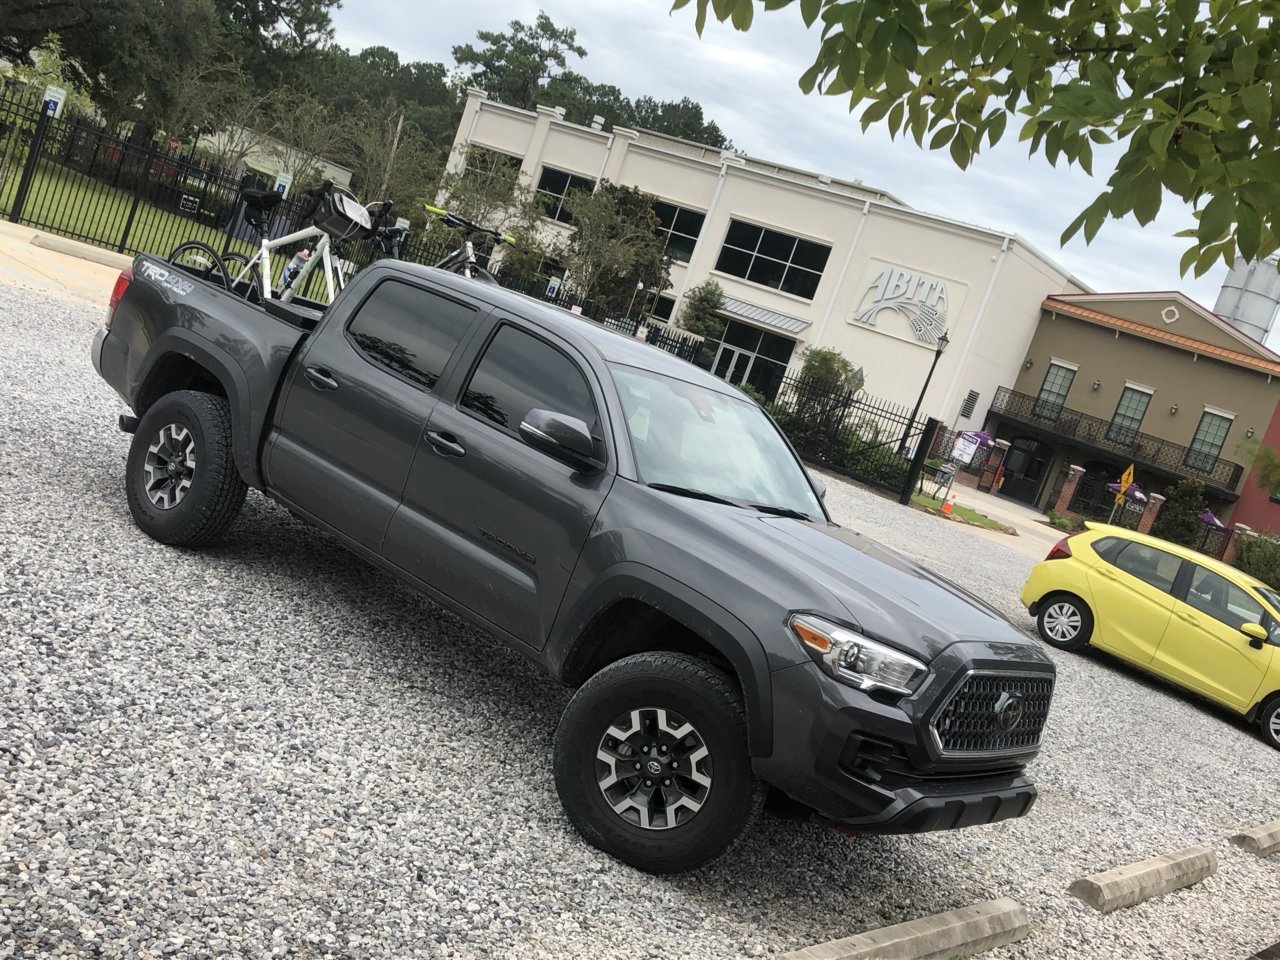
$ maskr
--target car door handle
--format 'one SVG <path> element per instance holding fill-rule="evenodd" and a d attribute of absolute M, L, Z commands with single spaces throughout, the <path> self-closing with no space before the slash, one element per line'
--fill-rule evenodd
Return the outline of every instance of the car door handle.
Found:
<path fill-rule="evenodd" d="M 465 447 L 460 443 L 454 435 L 445 432 L 427 431 L 425 437 L 436 452 L 444 456 L 461 457 L 466 453 Z"/>
<path fill-rule="evenodd" d="M 1199 623 L 1198 619 L 1193 615 L 1179 611 L 1175 615 L 1190 625 L 1198 625 Z"/>
<path fill-rule="evenodd" d="M 314 387 L 321 390 L 333 390 L 338 388 L 339 383 L 325 368 L 309 366 L 304 368 L 304 374 Z"/>
<path fill-rule="evenodd" d="M 1118 577 L 1112 572 L 1104 567 L 1101 567 L 1096 570 L 1100 576 L 1113 581 L 1118 580 Z"/>

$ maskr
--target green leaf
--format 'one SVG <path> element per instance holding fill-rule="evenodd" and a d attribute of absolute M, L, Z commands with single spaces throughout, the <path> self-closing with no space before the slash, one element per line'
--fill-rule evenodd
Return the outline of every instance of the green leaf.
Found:
<path fill-rule="evenodd" d="M 1271 118 L 1271 95 L 1266 84 L 1258 83 L 1240 89 L 1239 95 L 1246 114 L 1259 131 L 1265 130 L 1270 126 Z"/>
<path fill-rule="evenodd" d="M 750 28 L 753 18 L 753 6 L 751 0 L 740 0 L 732 7 L 732 23 L 735 29 L 742 31 L 746 31 Z"/>
<path fill-rule="evenodd" d="M 950 142 L 950 152 L 953 160 L 962 171 L 967 168 L 972 158 L 972 154 L 965 142 L 963 137 L 953 137 Z"/>
<path fill-rule="evenodd" d="M 1235 204 L 1231 195 L 1227 193 L 1220 193 L 1212 198 L 1200 212 L 1198 233 L 1202 242 L 1216 241 L 1226 234 L 1232 222 Z"/>
<path fill-rule="evenodd" d="M 1242 84 L 1253 78 L 1257 67 L 1259 57 L 1257 45 L 1250 38 L 1246 38 L 1232 53 L 1232 65 L 1236 81 Z"/>
<path fill-rule="evenodd" d="M 822 0 L 800 0 L 800 5 L 801 15 L 806 27 L 811 27 L 818 17 L 821 10 Z"/>
<path fill-rule="evenodd" d="M 987 131 L 989 144 L 993 146 L 1001 139 L 1006 129 L 1008 114 L 1001 110 L 991 117 Z"/>
<path fill-rule="evenodd" d="M 891 138 L 895 138 L 901 126 L 905 109 L 905 103 L 899 99 L 890 110 L 887 117 L 887 122 L 890 132 Z"/>
<path fill-rule="evenodd" d="M 1109 196 L 1105 191 L 1092 201 L 1089 206 L 1076 217 L 1063 233 L 1060 238 L 1060 242 L 1063 246 L 1083 227 L 1085 231 L 1086 242 L 1090 242 L 1109 212 Z"/>
<path fill-rule="evenodd" d="M 1219 244 L 1214 244 L 1202 249 L 1195 265 L 1195 276 L 1198 277 L 1207 272 L 1213 265 L 1223 250 L 1223 246 Z"/>
<path fill-rule="evenodd" d="M 1185 276 L 1197 259 L 1200 253 L 1200 248 L 1198 243 L 1189 247 L 1184 253 L 1180 261 L 1179 270 L 1181 275 Z"/>
<path fill-rule="evenodd" d="M 799 79 L 798 84 L 802 91 L 806 94 L 812 93 L 823 71 L 820 64 L 815 63 L 806 70 Z"/>
<path fill-rule="evenodd" d="M 1253 260 L 1257 255 L 1261 241 L 1262 227 L 1258 211 L 1242 200 L 1236 207 L 1236 242 L 1240 255 L 1247 260 Z"/>
<path fill-rule="evenodd" d="M 1168 145 L 1171 138 L 1178 125 L 1176 121 L 1170 120 L 1156 127 L 1152 132 L 1150 138 L 1151 151 L 1162 160 L 1166 158 Z"/>
<path fill-rule="evenodd" d="M 1160 181 L 1156 176 L 1146 173 L 1135 178 L 1133 185 L 1132 203 L 1135 216 L 1140 224 L 1145 225 L 1153 221 L 1159 211 L 1162 199 L 1162 187 Z"/>
<path fill-rule="evenodd" d="M 895 102 L 893 97 L 887 97 L 874 102 L 863 111 L 860 122 L 864 131 L 868 129 L 870 125 L 884 118 Z"/>
<path fill-rule="evenodd" d="M 939 128 L 931 139 L 929 145 L 930 150 L 938 149 L 944 146 L 953 138 L 957 131 L 957 125 L 953 123 L 949 123 Z"/>

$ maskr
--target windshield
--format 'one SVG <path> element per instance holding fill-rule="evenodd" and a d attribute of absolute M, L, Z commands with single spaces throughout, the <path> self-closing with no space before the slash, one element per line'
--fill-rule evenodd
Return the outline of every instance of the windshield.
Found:
<path fill-rule="evenodd" d="M 643 482 L 685 488 L 741 502 L 796 511 L 819 520 L 825 516 L 804 471 L 771 421 L 755 404 L 673 378 L 632 367 L 610 365 L 611 372 L 621 398 L 637 464 Z"/>

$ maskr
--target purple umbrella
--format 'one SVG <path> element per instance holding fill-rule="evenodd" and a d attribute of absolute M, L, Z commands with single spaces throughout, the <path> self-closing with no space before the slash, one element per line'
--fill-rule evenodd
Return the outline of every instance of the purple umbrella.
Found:
<path fill-rule="evenodd" d="M 1214 515 L 1210 509 L 1206 508 L 1199 516 L 1200 521 L 1209 529 L 1219 531 L 1227 529 L 1225 525 Z"/>
<path fill-rule="evenodd" d="M 1145 504 L 1149 501 L 1147 495 L 1143 493 L 1136 483 L 1130 483 L 1123 491 L 1123 495 L 1125 499 L 1132 503 L 1139 504 Z M 1121 486 L 1119 482 L 1115 482 L 1106 484 L 1106 488 L 1113 493 L 1121 493 Z"/>

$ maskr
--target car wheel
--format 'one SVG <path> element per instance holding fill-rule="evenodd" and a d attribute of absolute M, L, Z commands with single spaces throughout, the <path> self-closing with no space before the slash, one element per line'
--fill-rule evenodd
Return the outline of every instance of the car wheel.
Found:
<path fill-rule="evenodd" d="M 1275 697 L 1264 705 L 1259 715 L 1259 724 L 1263 740 L 1274 748 L 1280 749 L 1280 697 Z"/>
<path fill-rule="evenodd" d="M 746 718 L 738 688 L 723 673 L 698 658 L 664 651 L 632 655 L 603 668 L 579 689 L 563 712 L 554 743 L 554 769 L 558 793 L 572 824 L 589 843 L 624 862 L 651 873 L 672 873 L 694 869 L 718 857 L 744 832 L 763 804 L 765 787 L 752 774 L 747 742 Z"/>
<path fill-rule="evenodd" d="M 248 491 L 237 470 L 233 459 L 230 407 L 224 398 L 193 391 L 179 391 L 160 398 L 143 416 L 134 433 L 126 467 L 126 489 L 130 510 L 136 524 L 153 539 L 170 545 L 198 546 L 216 539 L 233 523 Z"/>
<path fill-rule="evenodd" d="M 1043 641 L 1055 648 L 1068 651 L 1080 649 L 1088 643 L 1093 629 L 1093 616 L 1086 604 L 1075 596 L 1058 594 L 1048 598 L 1041 603 L 1037 618 L 1038 632 Z"/>

